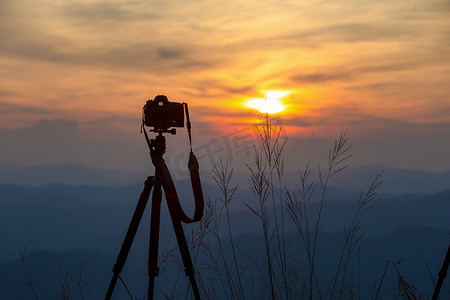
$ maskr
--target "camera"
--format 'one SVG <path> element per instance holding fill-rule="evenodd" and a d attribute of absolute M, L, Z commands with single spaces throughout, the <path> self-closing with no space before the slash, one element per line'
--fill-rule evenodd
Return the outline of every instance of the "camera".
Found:
<path fill-rule="evenodd" d="M 170 102 L 166 96 L 162 95 L 158 95 L 152 100 L 148 100 L 143 108 L 143 120 L 145 125 L 151 127 L 158 131 L 162 130 L 166 130 L 171 127 L 184 127 L 184 111 L 183 104 L 175 102 Z"/>

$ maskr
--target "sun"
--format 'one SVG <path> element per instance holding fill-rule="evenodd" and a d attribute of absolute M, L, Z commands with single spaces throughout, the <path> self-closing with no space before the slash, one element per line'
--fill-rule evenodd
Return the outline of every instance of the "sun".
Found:
<path fill-rule="evenodd" d="M 281 99 L 291 93 L 287 91 L 270 90 L 265 92 L 266 97 L 263 99 L 259 98 L 251 99 L 246 102 L 246 106 L 256 109 L 263 113 L 273 114 L 278 113 L 285 110 L 287 108 L 283 104 Z"/>

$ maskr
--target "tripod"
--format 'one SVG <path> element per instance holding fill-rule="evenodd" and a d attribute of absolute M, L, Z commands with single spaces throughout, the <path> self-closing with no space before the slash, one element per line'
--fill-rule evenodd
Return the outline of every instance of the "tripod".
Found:
<path fill-rule="evenodd" d="M 437 300 L 444 280 L 447 275 L 447 271 L 450 264 L 450 242 L 443 262 L 441 269 L 438 274 L 438 280 L 435 286 L 435 288 L 432 296 L 432 300 Z"/>
<path fill-rule="evenodd" d="M 153 188 L 151 214 L 149 252 L 148 261 L 148 274 L 149 278 L 148 289 L 148 299 L 153 299 L 153 295 L 155 283 L 155 277 L 159 275 L 159 268 L 157 265 L 158 255 L 160 220 L 160 215 L 163 187 L 172 223 L 185 269 L 185 274 L 189 278 L 195 299 L 200 300 L 200 295 L 194 274 L 194 269 L 188 246 L 181 222 L 188 223 L 199 221 L 203 214 L 203 195 L 198 171 L 199 167 L 195 156 L 191 149 L 188 165 L 190 172 L 195 201 L 195 211 L 192 219 L 185 214 L 181 207 L 172 178 L 163 158 L 166 147 L 165 139 L 162 132 L 170 132 L 174 135 L 174 131 L 167 131 L 155 130 L 158 134 L 155 139 L 149 140 L 144 127 L 144 133 L 150 150 L 150 154 L 152 162 L 155 167 L 155 175 L 147 178 L 121 248 L 113 268 L 113 275 L 104 300 L 110 300 L 116 284 L 125 263 L 151 192 Z"/>

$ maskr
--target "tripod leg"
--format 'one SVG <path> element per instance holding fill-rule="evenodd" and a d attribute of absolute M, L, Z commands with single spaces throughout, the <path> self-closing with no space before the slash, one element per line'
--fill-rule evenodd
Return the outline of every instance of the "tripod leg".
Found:
<path fill-rule="evenodd" d="M 150 175 L 145 182 L 143 190 L 141 194 L 128 229 L 116 261 L 113 268 L 113 275 L 104 300 L 110 300 L 112 295 L 118 278 L 121 272 L 126 261 L 128 255 L 140 222 L 151 192 L 153 185 L 153 181 L 154 177 Z"/>
<path fill-rule="evenodd" d="M 450 264 L 450 242 L 444 259 L 444 260 L 443 264 L 438 274 L 438 280 L 435 286 L 435 288 L 432 296 L 432 300 L 437 300 L 444 280 L 447 275 L 447 271 Z"/>
<path fill-rule="evenodd" d="M 149 284 L 148 299 L 153 299 L 154 293 L 154 282 L 155 276 L 159 276 L 159 269 L 157 265 L 158 255 L 159 240 L 160 222 L 160 214 L 162 197 L 161 186 L 161 178 L 156 177 L 154 181 L 154 186 L 152 198 L 151 220 L 150 227 L 150 240 L 149 245 L 148 268 Z"/>
<path fill-rule="evenodd" d="M 181 222 L 177 217 L 169 205 L 169 210 L 171 217 L 178 244 L 182 258 L 185 269 L 185 273 L 189 278 L 194 295 L 195 299 L 200 300 L 201 299 L 198 287 L 194 276 L 195 272 L 193 266 L 192 260 L 189 252 L 189 248 L 184 233 Z"/>

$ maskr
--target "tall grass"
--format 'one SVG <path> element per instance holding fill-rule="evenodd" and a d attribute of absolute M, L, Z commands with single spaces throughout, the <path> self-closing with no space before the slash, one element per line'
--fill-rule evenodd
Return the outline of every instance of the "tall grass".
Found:
<path fill-rule="evenodd" d="M 284 164 L 283 151 L 286 143 L 281 137 L 281 128 L 274 126 L 268 114 L 258 114 L 259 123 L 255 126 L 261 147 L 255 147 L 253 161 L 246 164 L 249 174 L 249 184 L 254 196 L 255 201 L 243 201 L 248 210 L 253 214 L 260 225 L 262 238 L 262 247 L 257 248 L 263 256 L 259 257 L 245 252 L 249 249 L 241 249 L 242 259 L 238 259 L 231 227 L 229 204 L 235 195 L 237 186 L 230 186 L 233 170 L 229 166 L 228 161 L 221 160 L 213 166 L 214 179 L 222 194 L 220 201 L 222 205 L 216 214 L 215 228 L 212 232 L 218 246 L 214 251 L 210 244 L 202 245 L 209 260 L 208 269 L 213 271 L 213 278 L 222 278 L 222 288 L 230 299 L 242 299 L 247 296 L 269 299 L 340 299 L 348 297 L 354 291 L 345 284 L 349 261 L 356 249 L 359 249 L 363 235 L 362 226 L 362 217 L 370 208 L 377 195 L 376 191 L 381 183 L 381 174 L 377 175 L 366 192 L 362 191 L 357 202 L 354 216 L 350 224 L 345 230 L 345 240 L 336 267 L 334 276 L 328 286 L 320 282 L 320 274 L 317 274 L 315 263 L 321 228 L 321 220 L 327 195 L 327 190 L 330 180 L 349 166 L 348 161 L 350 157 L 347 130 L 343 130 L 329 152 L 327 167 L 323 171 L 319 165 L 318 178 L 319 186 L 311 177 L 311 169 L 308 165 L 301 175 L 294 191 L 290 190 L 283 185 Z M 293 222 L 303 246 L 302 249 L 291 249 L 286 233 L 286 222 Z M 315 216 L 309 211 L 312 197 L 318 187 L 320 188 L 319 211 Z M 219 229 L 223 210 L 225 215 L 229 245 L 224 245 Z M 223 255 L 225 246 L 230 246 L 232 254 L 230 259 Z M 297 257 L 306 254 L 306 265 Z M 252 286 L 251 293 L 243 288 L 243 284 Z M 242 267 L 244 261 L 253 268 Z M 248 282 L 242 282 L 244 277 Z"/>
<path fill-rule="evenodd" d="M 404 259 L 395 262 L 391 260 L 387 260 L 380 283 L 378 286 L 377 291 L 373 300 L 377 300 L 386 274 L 389 266 L 393 267 L 397 276 L 397 281 L 391 295 L 394 299 L 415 300 L 426 299 L 422 293 L 415 288 L 412 284 L 407 281 L 405 276 L 401 273 L 399 269 L 399 265 L 403 262 Z"/>
<path fill-rule="evenodd" d="M 264 163 L 268 168 L 268 184 L 270 188 L 270 192 L 272 204 L 274 223 L 274 231 L 276 242 L 278 264 L 280 265 L 284 291 L 285 300 L 290 298 L 286 270 L 286 251 L 284 207 L 284 203 L 282 193 L 282 180 L 284 172 L 284 158 L 282 155 L 286 142 L 281 139 L 282 128 L 273 126 L 272 121 L 267 114 L 258 113 L 259 124 L 255 126 L 262 147 L 259 151 L 263 153 L 265 159 Z M 276 197 L 275 188 L 275 174 L 278 185 L 278 197 Z M 255 156 L 258 156 L 258 150 L 255 148 Z M 249 170 L 253 174 L 252 167 L 248 166 Z M 261 162 L 255 160 L 255 165 Z M 279 207 L 279 211 L 277 211 L 277 207 Z"/>
<path fill-rule="evenodd" d="M 318 177 L 321 189 L 320 194 L 319 210 L 315 220 L 311 220 L 308 210 L 311 199 L 315 191 L 315 181 L 310 179 L 311 174 L 311 170 L 308 165 L 300 176 L 300 185 L 296 185 L 298 196 L 293 192 L 286 191 L 287 203 L 289 214 L 297 229 L 306 251 L 308 266 L 309 299 L 318 298 L 323 300 L 322 290 L 319 284 L 315 268 L 316 253 L 324 202 L 325 202 L 327 190 L 330 179 L 348 167 L 347 161 L 352 155 L 348 153 L 351 147 L 348 142 L 347 130 L 343 130 L 338 138 L 334 143 L 334 147 L 329 150 L 328 165 L 324 173 L 319 165 L 318 169 L 319 173 Z M 347 235 L 346 244 L 351 243 L 347 240 L 353 236 Z M 374 191 L 378 184 L 371 189 Z M 340 272 L 340 264 L 337 271 Z M 352 234 L 356 234 L 352 230 Z M 313 226 L 310 225 L 313 221 Z"/>
<path fill-rule="evenodd" d="M 62 266 L 59 267 L 59 287 L 55 293 L 56 300 L 71 300 L 78 299 L 83 300 L 87 298 L 89 293 L 93 290 L 94 286 L 92 283 L 92 274 L 86 273 L 84 264 L 82 262 L 79 258 L 75 258 L 71 263 L 68 269 L 64 270 Z M 26 260 L 27 244 L 23 250 L 19 249 L 19 255 L 23 273 L 24 273 L 26 281 L 26 285 L 30 290 L 36 300 L 40 299 L 28 272 L 28 269 L 26 265 Z"/>
<path fill-rule="evenodd" d="M 240 274 L 240 269 L 238 265 L 238 261 L 236 253 L 236 248 L 234 243 L 232 231 L 231 226 L 231 216 L 229 204 L 233 200 L 235 192 L 238 187 L 237 185 L 232 187 L 230 186 L 230 182 L 233 174 L 233 170 L 229 168 L 228 159 L 225 163 L 222 159 L 218 163 L 214 163 L 213 170 L 214 175 L 213 178 L 222 193 L 223 197 L 224 198 L 220 199 L 225 209 L 226 220 L 228 235 L 230 242 L 232 253 L 232 258 L 235 269 L 237 282 L 239 289 L 240 295 L 239 299 L 245 299 L 244 291 L 242 286 L 242 282 Z"/>

